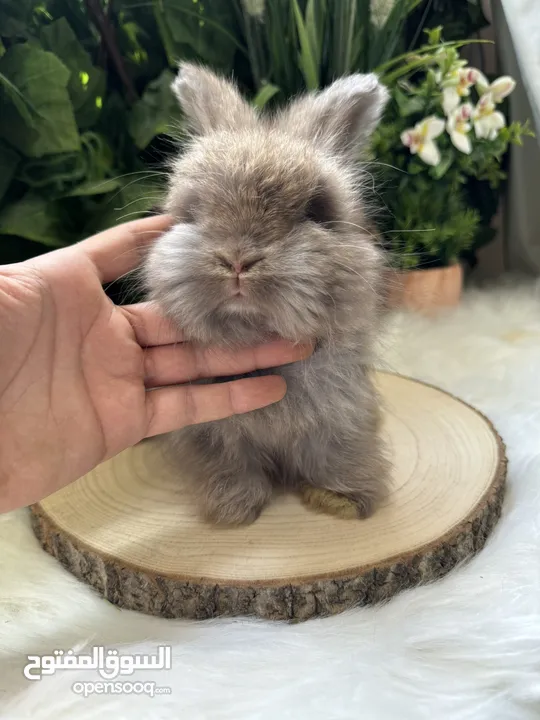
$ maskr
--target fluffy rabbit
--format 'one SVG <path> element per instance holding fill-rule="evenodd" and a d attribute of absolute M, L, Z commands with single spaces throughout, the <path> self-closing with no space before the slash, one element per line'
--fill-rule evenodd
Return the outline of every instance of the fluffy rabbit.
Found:
<path fill-rule="evenodd" d="M 149 294 L 183 329 L 186 339 L 203 344 L 235 346 L 259 343 L 273 335 L 294 341 L 314 340 L 317 349 L 309 360 L 268 371 L 284 376 L 288 391 L 282 402 L 254 412 L 186 429 L 171 436 L 177 458 L 199 492 L 203 514 L 211 522 L 231 524 L 250 523 L 259 516 L 276 486 L 294 489 L 308 488 L 307 501 L 339 514 L 345 500 L 361 519 L 372 513 L 385 490 L 389 467 L 378 431 L 378 399 L 369 373 L 380 316 L 380 278 L 383 258 L 366 227 L 361 193 L 363 177 L 355 162 L 362 144 L 367 142 L 384 108 L 387 94 L 374 75 L 352 75 L 338 80 L 321 92 L 300 97 L 277 115 L 260 116 L 245 102 L 233 84 L 194 64 L 183 64 L 173 86 L 194 134 L 188 149 L 174 163 L 165 210 L 177 220 L 173 228 L 155 243 L 144 264 L 144 278 Z M 329 490 L 337 502 L 326 504 L 320 498 Z"/>

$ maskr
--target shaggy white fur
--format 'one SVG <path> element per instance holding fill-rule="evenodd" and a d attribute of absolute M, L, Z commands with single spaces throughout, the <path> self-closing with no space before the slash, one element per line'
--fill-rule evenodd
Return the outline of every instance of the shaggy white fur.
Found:
<path fill-rule="evenodd" d="M 196 622 L 161 620 L 116 609 L 70 576 L 37 547 L 24 511 L 0 517 L 0 717 L 51 720 L 110 718 L 216 720 L 359 720 L 529 720 L 540 716 L 540 284 L 511 282 L 495 289 L 469 292 L 461 308 L 437 322 L 401 314 L 393 319 L 385 344 L 387 367 L 438 384 L 474 404 L 493 420 L 507 444 L 509 459 L 509 490 L 502 519 L 484 552 L 440 582 L 404 593 L 384 606 L 355 610 L 336 617 L 292 626 L 251 620 Z M 80 646 L 84 643 L 121 648 L 122 652 L 155 653 L 159 642 L 173 647 L 173 668 L 168 671 L 138 673 L 133 679 L 173 688 L 170 696 L 98 695 L 84 698 L 71 691 L 73 682 L 99 680 L 91 671 L 64 671 L 31 684 L 22 674 L 26 655 Z"/>

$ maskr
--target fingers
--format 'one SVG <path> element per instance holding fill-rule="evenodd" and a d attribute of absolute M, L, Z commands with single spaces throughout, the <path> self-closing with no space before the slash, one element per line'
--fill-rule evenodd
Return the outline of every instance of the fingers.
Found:
<path fill-rule="evenodd" d="M 150 348 L 145 353 L 145 381 L 148 388 L 192 381 L 202 378 L 230 375 L 243 374 L 255 370 L 283 365 L 305 359 L 312 353 L 313 348 L 309 345 L 294 345 L 283 340 L 279 340 L 255 347 L 234 350 L 210 348 L 199 348 L 189 343 Z"/>
<path fill-rule="evenodd" d="M 79 243 L 76 247 L 78 251 L 84 252 L 93 262 L 100 277 L 102 283 L 110 282 L 116 279 L 137 267 L 140 263 L 145 248 L 154 240 L 171 227 L 173 221 L 169 215 L 161 215 L 133 221 L 111 228 Z"/>
<path fill-rule="evenodd" d="M 295 345 L 282 339 L 251 348 L 230 349 L 216 348 L 203 348 L 187 343 L 182 344 L 182 332 L 151 303 L 142 303 L 122 307 L 117 309 L 126 315 L 134 331 L 138 343 L 145 348 L 145 383 L 148 388 L 194 381 L 200 378 L 240 374 L 256 370 L 287 364 L 305 359 L 313 352 L 312 345 Z"/>
<path fill-rule="evenodd" d="M 285 381 L 279 376 L 266 376 L 264 377 L 243 379 L 228 383 L 221 383 L 213 385 L 188 385 L 151 390 L 146 393 L 146 408 L 148 421 L 146 437 L 166 433 L 187 426 L 221 419 L 267 406 L 282 399 L 286 391 Z"/>
<path fill-rule="evenodd" d="M 124 313 L 131 324 L 135 334 L 137 342 L 143 347 L 171 344 L 181 342 L 183 338 L 182 331 L 163 315 L 156 306 L 148 302 L 138 304 L 128 305 L 118 308 L 120 312 Z"/>

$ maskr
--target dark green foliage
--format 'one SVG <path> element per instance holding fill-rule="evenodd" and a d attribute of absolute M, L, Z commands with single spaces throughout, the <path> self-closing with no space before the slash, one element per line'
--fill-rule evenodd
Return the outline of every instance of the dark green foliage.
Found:
<path fill-rule="evenodd" d="M 397 0 L 392 6 L 381 0 L 1 0 L 0 19 L 0 263 L 18 260 L 46 249 L 73 243 L 92 233 L 151 211 L 161 200 L 168 157 L 181 145 L 182 118 L 170 87 L 178 59 L 194 59 L 235 77 L 256 106 L 279 105 L 305 89 L 318 89 L 346 72 L 379 69 L 394 91 L 393 107 L 373 144 L 380 163 L 374 176 L 387 210 L 380 215 L 386 241 L 407 266 L 417 262 L 447 262 L 490 236 L 486 229 L 498 199 L 498 186 L 504 177 L 498 157 L 485 162 L 477 175 L 467 170 L 463 156 L 458 169 L 451 146 L 444 147 L 443 163 L 429 171 L 395 140 L 400 131 L 434 108 L 428 94 L 411 95 L 401 80 L 413 67 L 426 67 L 424 56 L 397 62 L 395 56 L 421 46 L 423 25 L 444 24 L 447 39 L 461 39 L 476 31 L 484 22 L 477 0 Z M 436 30 L 428 42 L 438 43 Z"/>
<path fill-rule="evenodd" d="M 403 49 L 403 25 L 420 0 L 400 0 L 384 23 L 372 17 L 370 3 L 361 0 L 132 0 L 2 0 L 0 16 L 0 262 L 39 252 L 38 242 L 50 248 L 72 243 L 101 228 L 142 215 L 160 202 L 167 159 L 181 136 L 181 117 L 170 87 L 177 61 L 183 58 L 198 60 L 235 77 L 258 106 L 283 102 L 301 90 L 323 86 L 342 73 L 373 68 Z"/>

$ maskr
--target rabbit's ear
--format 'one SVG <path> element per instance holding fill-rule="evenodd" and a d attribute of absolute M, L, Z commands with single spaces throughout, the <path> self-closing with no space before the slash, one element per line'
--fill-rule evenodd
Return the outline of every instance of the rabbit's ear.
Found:
<path fill-rule="evenodd" d="M 177 97 L 193 131 L 202 135 L 221 130 L 236 130 L 255 125 L 256 116 L 254 111 L 242 98 L 236 86 L 232 83 L 201 66 L 187 62 L 180 64 L 178 73 L 172 85 L 173 91 Z"/>
<path fill-rule="evenodd" d="M 345 153 L 366 144 L 380 119 L 388 99 L 388 91 L 379 81 L 375 74 L 354 74 L 337 80 L 321 92 L 306 95 L 294 101 L 277 122 L 292 134 L 299 134 L 310 140 L 327 146 L 332 152 Z"/>

